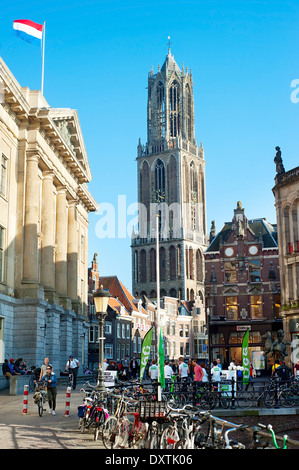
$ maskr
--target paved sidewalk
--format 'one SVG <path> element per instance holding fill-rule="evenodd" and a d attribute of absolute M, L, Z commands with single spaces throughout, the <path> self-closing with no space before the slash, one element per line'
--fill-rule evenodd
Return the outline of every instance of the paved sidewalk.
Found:
<path fill-rule="evenodd" d="M 66 404 L 66 386 L 58 386 L 57 403 L 55 416 L 48 414 L 49 408 L 47 402 L 45 405 L 46 411 L 44 411 L 43 416 L 39 418 L 37 406 L 32 399 L 33 393 L 29 391 L 27 414 L 23 414 L 23 395 L 9 396 L 8 391 L 0 392 L 0 449 L 88 449 L 95 448 L 99 449 L 104 448 L 100 439 L 96 442 L 92 433 L 81 433 L 78 428 L 78 424 L 77 407 L 83 403 L 83 395 L 80 391 L 80 387 L 71 393 L 69 416 L 65 416 Z"/>

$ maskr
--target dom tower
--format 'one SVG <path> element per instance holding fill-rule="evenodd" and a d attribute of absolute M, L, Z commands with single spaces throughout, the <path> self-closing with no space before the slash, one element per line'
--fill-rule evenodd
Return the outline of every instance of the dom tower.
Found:
<path fill-rule="evenodd" d="M 206 225 L 205 178 L 205 164 L 203 147 L 197 147 L 194 126 L 194 107 L 192 74 L 185 68 L 179 69 L 169 48 L 168 54 L 163 65 L 155 75 L 151 69 L 148 80 L 147 127 L 147 143 L 143 146 L 139 140 L 137 161 L 138 167 L 138 198 L 139 206 L 138 233 L 132 233 L 132 256 L 133 292 L 135 296 L 145 295 L 152 300 L 157 297 L 156 277 L 156 221 L 158 220 L 159 241 L 160 293 L 161 297 L 168 296 L 186 300 L 193 300 L 198 296 L 204 299 L 204 260 L 203 253 L 207 245 Z"/>

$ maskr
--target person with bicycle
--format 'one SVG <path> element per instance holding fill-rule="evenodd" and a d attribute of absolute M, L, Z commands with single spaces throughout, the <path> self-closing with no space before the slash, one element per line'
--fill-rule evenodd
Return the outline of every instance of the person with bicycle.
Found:
<path fill-rule="evenodd" d="M 46 373 L 42 378 L 42 382 L 44 382 L 46 387 L 48 399 L 49 407 L 49 414 L 51 414 L 55 415 L 57 391 L 57 377 L 55 373 L 53 371 L 52 367 L 49 363 L 46 368 Z"/>
<path fill-rule="evenodd" d="M 69 373 L 72 374 L 73 374 L 73 390 L 77 389 L 76 388 L 77 377 L 78 371 L 80 364 L 78 360 L 73 357 L 75 356 L 71 355 L 70 354 L 69 358 L 68 362 L 67 362 L 65 370 L 67 371 L 69 368 Z"/>

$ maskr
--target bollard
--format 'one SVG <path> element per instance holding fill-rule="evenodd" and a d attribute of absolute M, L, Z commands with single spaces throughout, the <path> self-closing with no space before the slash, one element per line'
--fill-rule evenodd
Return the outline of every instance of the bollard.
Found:
<path fill-rule="evenodd" d="M 64 416 L 66 417 L 69 416 L 70 404 L 71 391 L 71 387 L 67 387 L 66 396 L 65 414 Z"/>
<path fill-rule="evenodd" d="M 23 414 L 27 414 L 28 404 L 28 391 L 29 387 L 28 385 L 24 385 L 24 390 L 23 407 Z"/>

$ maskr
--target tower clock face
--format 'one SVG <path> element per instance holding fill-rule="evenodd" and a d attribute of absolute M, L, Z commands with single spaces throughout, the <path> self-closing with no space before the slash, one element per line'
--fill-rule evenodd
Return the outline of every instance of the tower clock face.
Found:
<path fill-rule="evenodd" d="M 159 189 L 154 191 L 154 198 L 156 203 L 163 202 L 165 199 L 165 191 L 161 189 Z"/>

